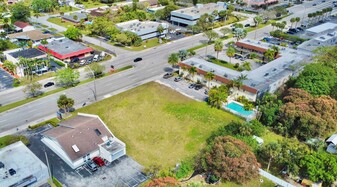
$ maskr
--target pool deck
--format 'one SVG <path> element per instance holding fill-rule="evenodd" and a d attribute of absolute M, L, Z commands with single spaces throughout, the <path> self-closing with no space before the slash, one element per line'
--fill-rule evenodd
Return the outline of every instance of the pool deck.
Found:
<path fill-rule="evenodd" d="M 237 111 L 227 107 L 227 105 L 231 103 L 235 103 L 242 106 L 243 108 L 243 104 L 238 102 L 234 100 L 229 100 L 224 104 L 223 104 L 222 108 L 225 110 L 230 112 L 245 119 L 246 121 L 250 121 L 256 118 L 257 113 L 256 109 L 253 109 L 253 113 L 250 115 L 244 115 Z"/>

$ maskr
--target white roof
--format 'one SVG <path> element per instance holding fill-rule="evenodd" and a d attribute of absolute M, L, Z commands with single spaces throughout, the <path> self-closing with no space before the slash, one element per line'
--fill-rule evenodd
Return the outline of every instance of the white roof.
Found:
<path fill-rule="evenodd" d="M 36 177 L 37 181 L 41 181 L 45 180 L 47 182 L 48 175 L 48 171 L 46 165 L 33 153 L 20 141 L 0 149 L 0 160 L 5 166 L 5 168 L 0 169 L 0 187 L 10 186 L 16 184 L 22 184 L 26 181 L 24 179 L 32 175 Z M 9 169 L 14 169 L 17 173 L 12 176 L 7 173 Z M 9 178 L 4 178 L 7 176 Z"/>
<path fill-rule="evenodd" d="M 319 33 L 332 29 L 335 29 L 333 28 L 337 27 L 337 24 L 329 22 L 322 24 L 308 29 L 305 31 L 308 31 L 316 34 Z"/>
<path fill-rule="evenodd" d="M 333 135 L 325 141 L 328 143 L 332 143 L 336 145 L 337 145 L 337 134 L 333 134 Z"/>
<path fill-rule="evenodd" d="M 257 144 L 262 145 L 264 142 L 265 141 L 261 138 L 257 136 L 253 135 L 253 139 L 254 139 L 259 143 Z"/>

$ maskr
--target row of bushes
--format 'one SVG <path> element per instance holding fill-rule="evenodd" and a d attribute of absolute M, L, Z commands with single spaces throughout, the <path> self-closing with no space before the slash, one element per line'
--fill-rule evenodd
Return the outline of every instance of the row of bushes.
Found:
<path fill-rule="evenodd" d="M 303 42 L 307 40 L 294 35 L 287 34 L 279 30 L 275 30 L 277 31 L 272 31 L 271 30 L 270 35 L 277 38 L 282 38 L 290 41 L 297 42 Z"/>
<path fill-rule="evenodd" d="M 36 129 L 45 125 L 49 124 L 55 127 L 58 125 L 59 120 L 56 118 L 55 118 L 48 120 L 31 126 L 28 126 L 29 130 L 31 130 Z"/>

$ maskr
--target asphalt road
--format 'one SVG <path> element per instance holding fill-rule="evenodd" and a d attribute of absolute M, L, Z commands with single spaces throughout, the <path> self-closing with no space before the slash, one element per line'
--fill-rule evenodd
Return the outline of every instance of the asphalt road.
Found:
<path fill-rule="evenodd" d="M 139 52 L 119 51 L 120 49 L 102 42 L 103 47 L 109 48 L 109 50 L 116 50 L 118 56 L 110 63 L 117 63 L 121 67 L 131 64 L 135 64 L 135 68 L 127 71 L 123 72 L 97 80 L 96 83 L 98 99 L 100 100 L 137 86 L 154 80 L 163 75 L 165 71 L 171 70 L 166 61 L 169 54 L 176 52 L 182 49 L 187 49 L 204 43 L 206 39 L 201 34 L 197 35 L 175 41 L 150 49 Z M 38 122 L 43 121 L 55 116 L 57 109 L 56 100 L 61 94 L 65 94 L 75 100 L 75 107 L 80 107 L 84 102 L 88 102 L 88 97 L 92 102 L 93 98 L 92 90 L 94 86 L 94 82 L 92 82 L 73 88 L 69 89 L 64 92 L 58 93 L 48 96 L 27 104 L 5 112 L 0 113 L 0 136 L 9 133 L 17 127 L 24 128 L 30 124 L 34 124 Z M 270 26 L 257 30 L 257 38 L 260 38 L 268 34 L 268 33 L 272 28 Z M 305 9 L 293 13 L 292 17 L 298 17 L 309 11 L 315 11 L 311 8 Z M 314 7 L 316 10 L 327 6 L 327 3 L 321 3 Z M 136 63 L 133 63 L 133 59 L 137 57 L 142 57 L 143 61 Z M 98 40 L 90 37 L 91 42 L 97 45 L 101 44 Z M 254 31 L 247 36 L 250 38 L 254 35 Z M 285 20 L 291 20 L 288 16 Z M 0 104 L 3 100 L 3 97 L 1 97 Z M 329 1 L 330 5 L 333 1 Z"/>

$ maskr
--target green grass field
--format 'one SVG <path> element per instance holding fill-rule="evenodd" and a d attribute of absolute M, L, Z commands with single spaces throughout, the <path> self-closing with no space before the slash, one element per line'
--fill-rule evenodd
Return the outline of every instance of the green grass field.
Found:
<path fill-rule="evenodd" d="M 79 109 L 78 112 L 98 114 L 117 137 L 126 143 L 127 147 L 127 153 L 142 165 L 147 166 L 154 164 L 159 164 L 164 168 L 173 167 L 178 162 L 187 157 L 195 155 L 204 145 L 211 132 L 233 120 L 240 120 L 236 116 L 217 109 L 211 108 L 205 103 L 197 102 L 182 95 L 162 85 L 155 83 L 150 83 L 138 87 L 92 105 Z"/>
<path fill-rule="evenodd" d="M 70 27 L 71 26 L 75 26 L 73 23 L 65 21 L 61 21 L 63 20 L 59 17 L 51 17 L 53 18 L 48 18 L 50 19 L 46 20 L 50 22 L 66 28 Z"/>
<path fill-rule="evenodd" d="M 161 45 L 158 41 L 158 38 L 151 38 L 153 39 L 149 39 L 145 41 L 143 41 L 141 45 L 136 47 L 137 46 L 131 46 L 121 47 L 124 49 L 132 51 L 139 51 L 150 48 L 160 45 Z M 113 43 L 111 44 L 115 45 L 117 44 Z M 164 43 L 163 41 L 162 45 L 163 43 Z"/>
<path fill-rule="evenodd" d="M 95 1 L 97 2 L 94 2 L 90 0 L 86 2 L 84 1 L 82 1 L 82 3 L 85 7 L 86 9 L 99 7 L 106 6 L 108 5 L 103 3 L 102 3 Z"/>

